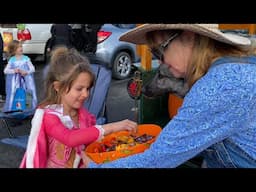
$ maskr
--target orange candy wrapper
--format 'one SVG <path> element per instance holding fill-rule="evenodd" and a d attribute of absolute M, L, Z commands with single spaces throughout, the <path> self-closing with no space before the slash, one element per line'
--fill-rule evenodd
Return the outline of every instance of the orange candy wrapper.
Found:
<path fill-rule="evenodd" d="M 99 164 L 115 160 L 121 158 L 129 156 L 134 154 L 141 153 L 148 149 L 150 145 L 154 142 L 161 131 L 162 130 L 160 126 L 153 124 L 140 124 L 142 125 L 138 125 L 138 130 L 136 134 L 135 133 L 135 138 L 136 138 L 140 137 L 141 138 L 146 135 L 149 140 L 140 142 L 139 143 L 134 141 L 134 136 L 130 136 L 132 135 L 127 131 L 122 131 L 114 133 L 108 135 L 103 139 L 99 142 L 94 142 L 87 146 L 86 150 L 85 151 L 86 153 L 94 162 Z M 113 143 L 117 141 L 118 140 L 126 140 L 128 144 L 120 144 L 114 147 Z M 106 149 L 111 151 L 105 151 L 105 146 L 111 146 L 112 144 L 113 150 L 109 147 L 110 148 Z"/>

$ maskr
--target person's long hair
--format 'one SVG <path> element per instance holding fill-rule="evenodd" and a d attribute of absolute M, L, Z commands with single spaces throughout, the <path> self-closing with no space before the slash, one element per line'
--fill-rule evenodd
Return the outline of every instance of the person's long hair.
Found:
<path fill-rule="evenodd" d="M 95 78 L 94 74 L 91 70 L 89 62 L 87 58 L 83 56 L 74 49 L 69 49 L 65 47 L 59 47 L 54 50 L 51 57 L 49 70 L 46 77 L 45 86 L 45 90 L 46 90 L 44 99 L 39 105 L 39 107 L 44 107 L 48 105 L 55 104 L 60 104 L 61 100 L 61 95 L 69 92 L 71 87 L 78 76 L 80 74 L 84 72 L 89 74 L 91 78 L 90 88 L 93 86 Z M 54 88 L 54 82 L 59 82 L 59 91 L 57 92 Z"/>
<path fill-rule="evenodd" d="M 242 47 L 238 47 L 223 43 L 209 38 L 201 35 L 196 34 L 195 37 L 193 50 L 192 55 L 191 62 L 188 66 L 186 77 L 186 81 L 190 87 L 199 79 L 204 75 L 206 74 L 212 63 L 221 57 L 226 57 L 228 56 L 240 58 L 246 56 L 252 55 L 254 54 L 255 56 L 256 51 L 254 46 L 246 47 L 248 48 Z"/>
<path fill-rule="evenodd" d="M 196 81 L 206 74 L 212 63 L 219 58 L 225 56 L 231 56 L 240 58 L 244 56 L 255 55 L 256 53 L 256 49 L 254 44 L 246 48 L 244 47 L 238 47 L 223 43 L 201 35 L 195 34 L 193 50 L 192 52 L 191 61 L 188 65 L 187 72 L 185 78 L 187 84 L 191 88 Z M 148 32 L 146 37 L 149 47 L 155 47 L 159 44 L 156 43 L 156 36 L 168 37 L 169 34 L 172 33 L 172 30 L 162 30 L 158 31 Z M 180 42 L 188 40 L 181 35 Z"/>

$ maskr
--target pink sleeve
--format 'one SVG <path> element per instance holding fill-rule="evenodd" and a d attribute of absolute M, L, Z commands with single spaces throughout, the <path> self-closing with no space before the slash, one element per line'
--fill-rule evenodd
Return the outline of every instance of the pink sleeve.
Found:
<path fill-rule="evenodd" d="M 45 129 L 47 135 L 52 137 L 58 140 L 64 144 L 70 147 L 75 147 L 84 144 L 86 145 L 97 140 L 99 135 L 99 133 L 98 129 L 94 126 L 90 126 L 86 128 L 75 129 L 71 130 L 65 127 L 57 116 L 53 114 L 45 113 L 44 115 L 43 122 Z"/>
<path fill-rule="evenodd" d="M 81 122 L 86 123 L 84 124 L 88 126 L 88 127 L 96 125 L 96 119 L 94 115 L 89 112 L 84 108 L 81 108 L 80 111 L 80 123 L 83 123 Z"/>

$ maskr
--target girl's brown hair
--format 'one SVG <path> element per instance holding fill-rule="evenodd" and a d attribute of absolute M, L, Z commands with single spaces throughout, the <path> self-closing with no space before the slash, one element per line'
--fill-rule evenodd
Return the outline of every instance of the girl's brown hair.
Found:
<path fill-rule="evenodd" d="M 194 83 L 204 75 L 205 75 L 213 62 L 219 58 L 225 56 L 241 57 L 256 54 L 256 49 L 254 45 L 246 48 L 244 47 L 238 47 L 223 43 L 201 35 L 195 33 L 194 43 L 191 61 L 188 66 L 187 73 L 185 78 L 190 88 L 191 88 Z M 156 35 L 168 36 L 172 31 L 168 30 L 163 30 L 161 31 L 155 31 L 148 33 L 146 37 L 147 37 L 148 45 L 151 47 L 157 46 L 155 41 Z M 180 40 L 181 42 L 184 40 L 181 34 Z"/>
<path fill-rule="evenodd" d="M 22 43 L 17 40 L 14 40 L 9 43 L 7 48 L 8 52 L 8 56 L 14 56 L 16 52 L 16 51 L 21 44 L 22 46 Z"/>
<path fill-rule="evenodd" d="M 46 92 L 45 99 L 39 104 L 41 108 L 42 107 L 53 104 L 60 104 L 60 96 L 64 93 L 69 92 L 71 87 L 79 74 L 83 73 L 87 73 L 91 76 L 90 89 L 94 83 L 95 77 L 92 71 L 91 72 L 90 64 L 87 58 L 74 49 L 69 49 L 65 47 L 57 47 L 52 53 L 49 70 L 46 78 L 45 85 Z M 54 84 L 57 80 L 59 83 L 59 89 L 58 93 L 54 88 Z"/>

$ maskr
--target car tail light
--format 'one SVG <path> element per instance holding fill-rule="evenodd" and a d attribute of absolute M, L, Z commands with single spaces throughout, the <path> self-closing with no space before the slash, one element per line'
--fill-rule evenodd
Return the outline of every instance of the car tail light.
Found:
<path fill-rule="evenodd" d="M 27 29 L 21 30 L 19 29 L 17 33 L 17 39 L 23 41 L 27 40 L 31 40 L 31 34 L 29 30 Z"/>
<path fill-rule="evenodd" d="M 97 33 L 98 41 L 97 43 L 100 43 L 107 39 L 112 33 L 113 32 L 104 31 L 100 31 Z"/>

